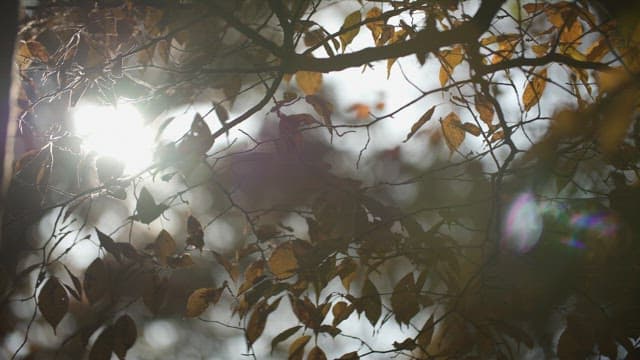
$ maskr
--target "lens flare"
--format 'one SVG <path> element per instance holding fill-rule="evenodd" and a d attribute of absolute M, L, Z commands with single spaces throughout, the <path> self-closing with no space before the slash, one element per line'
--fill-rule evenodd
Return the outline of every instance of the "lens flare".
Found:
<path fill-rule="evenodd" d="M 543 223 L 542 217 L 537 203 L 534 197 L 530 192 L 526 192 L 515 198 L 508 209 L 503 225 L 501 243 L 503 248 L 520 253 L 525 253 L 532 249 L 539 240 L 542 233 Z"/>
<path fill-rule="evenodd" d="M 75 134 L 82 138 L 84 147 L 90 151 L 94 151 L 100 155 L 111 156 L 125 163 L 125 172 L 130 173 L 141 170 L 151 164 L 153 149 L 153 131 L 145 126 L 141 115 L 132 104 L 119 104 L 115 106 L 105 106 L 90 104 L 78 105 L 73 115 Z"/>

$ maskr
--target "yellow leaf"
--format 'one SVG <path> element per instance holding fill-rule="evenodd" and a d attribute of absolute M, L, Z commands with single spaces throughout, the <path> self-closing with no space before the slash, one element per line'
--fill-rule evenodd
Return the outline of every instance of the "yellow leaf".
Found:
<path fill-rule="evenodd" d="M 454 70 L 456 66 L 462 62 L 463 58 L 463 50 L 461 46 L 456 46 L 452 49 L 443 51 L 440 54 L 440 60 L 442 65 L 440 71 L 439 78 L 441 86 L 445 86 Z"/>
<path fill-rule="evenodd" d="M 486 124 L 491 127 L 494 115 L 494 109 L 492 104 L 489 99 L 484 96 L 480 95 L 475 95 L 475 107 L 478 112 L 481 119 Z"/>
<path fill-rule="evenodd" d="M 382 34 L 383 30 L 384 21 L 380 20 L 376 21 L 370 22 L 366 24 L 367 28 L 371 31 L 373 39 L 376 43 Z M 366 19 L 371 19 L 380 17 L 383 13 L 379 7 L 375 7 L 368 11 L 366 15 Z"/>
<path fill-rule="evenodd" d="M 20 70 L 25 70 L 31 65 L 32 61 L 32 56 L 26 41 L 21 40 L 18 45 L 15 58 L 16 58 L 16 62 Z"/>
<path fill-rule="evenodd" d="M 298 71 L 296 74 L 296 81 L 300 89 L 307 95 L 312 95 L 319 91 L 322 85 L 322 73 L 306 71 Z"/>
<path fill-rule="evenodd" d="M 455 113 L 452 112 L 444 118 L 441 122 L 442 131 L 446 141 L 448 147 L 451 153 L 455 152 L 463 142 L 465 137 L 465 131 L 461 127 L 461 122 L 459 116 Z"/>
<path fill-rule="evenodd" d="M 340 39 L 342 47 L 342 52 L 345 52 L 346 46 L 350 44 L 359 32 L 360 28 L 357 27 L 353 29 L 345 32 L 340 35 Z M 361 22 L 361 14 L 358 9 L 350 14 L 346 17 L 342 26 L 340 30 L 343 30 L 349 28 L 358 24 Z"/>
<path fill-rule="evenodd" d="M 582 24 L 579 20 L 575 19 L 573 23 L 569 26 L 564 27 L 560 37 L 560 45 L 579 45 L 582 36 L 584 32 Z"/>
<path fill-rule="evenodd" d="M 545 68 L 536 74 L 531 81 L 529 81 L 527 85 L 523 94 L 522 100 L 525 107 L 525 111 L 530 110 L 533 106 L 537 104 L 546 86 L 547 78 L 547 69 Z"/>
<path fill-rule="evenodd" d="M 405 29 L 400 29 L 394 33 L 390 41 L 389 42 L 390 45 L 399 41 L 402 41 L 407 37 L 408 33 Z M 387 60 L 387 80 L 390 76 L 390 72 L 393 65 L 397 59 L 398 58 L 391 58 Z"/>
<path fill-rule="evenodd" d="M 536 55 L 536 56 L 541 57 L 546 55 L 549 47 L 548 44 L 536 44 L 532 46 L 532 49 Z"/>
<path fill-rule="evenodd" d="M 611 51 L 611 49 L 605 37 L 600 37 L 597 41 L 593 42 L 590 47 L 586 51 L 586 56 L 588 61 L 601 61 L 606 54 Z"/>

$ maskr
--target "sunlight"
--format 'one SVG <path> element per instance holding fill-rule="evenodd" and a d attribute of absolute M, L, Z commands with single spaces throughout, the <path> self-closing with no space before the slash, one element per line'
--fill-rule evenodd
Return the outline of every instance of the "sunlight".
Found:
<path fill-rule="evenodd" d="M 111 156 L 125 163 L 125 173 L 130 174 L 143 169 L 151 164 L 153 152 L 153 130 L 145 126 L 142 116 L 132 104 L 118 104 L 117 107 L 91 104 L 84 104 L 78 106 L 73 115 L 75 134 L 83 139 L 83 144 L 88 151 L 94 151 L 100 155 Z"/>

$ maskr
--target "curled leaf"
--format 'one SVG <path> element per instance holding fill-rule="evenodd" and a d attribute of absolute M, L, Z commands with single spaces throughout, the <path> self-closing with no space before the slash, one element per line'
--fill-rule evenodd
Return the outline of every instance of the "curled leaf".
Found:
<path fill-rule="evenodd" d="M 404 141 L 402 142 L 407 142 L 428 120 L 430 120 L 434 112 L 436 106 L 434 105 L 423 114 L 417 122 L 412 125 L 411 130 Z"/>
<path fill-rule="evenodd" d="M 346 46 L 350 44 L 358 33 L 359 33 L 360 27 L 356 27 L 341 34 L 340 33 L 340 37 L 342 52 L 344 53 Z M 344 20 L 344 22 L 340 30 L 342 31 L 348 28 L 353 27 L 361 22 L 361 14 L 359 10 L 356 10 L 348 15 Z"/>

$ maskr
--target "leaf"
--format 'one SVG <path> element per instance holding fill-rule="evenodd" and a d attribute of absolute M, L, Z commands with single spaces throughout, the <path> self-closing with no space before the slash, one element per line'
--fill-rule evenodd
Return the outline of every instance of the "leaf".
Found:
<path fill-rule="evenodd" d="M 342 284 L 348 292 L 349 291 L 351 282 L 352 282 L 356 275 L 356 271 L 358 267 L 354 260 L 350 257 L 344 259 L 336 269 L 336 273 L 340 276 Z"/>
<path fill-rule="evenodd" d="M 87 298 L 92 305 L 104 297 L 108 289 L 108 275 L 107 270 L 101 258 L 96 258 L 89 266 L 86 271 L 84 277 L 84 287 Z"/>
<path fill-rule="evenodd" d="M 157 314 L 160 308 L 164 302 L 168 289 L 168 278 L 163 278 L 160 280 L 154 277 L 152 281 L 149 281 L 143 291 L 143 302 L 147 308 L 151 311 L 152 314 Z"/>
<path fill-rule="evenodd" d="M 41 289 L 38 298 L 38 307 L 44 318 L 52 327 L 55 335 L 56 328 L 57 326 L 68 311 L 68 307 L 69 301 L 68 296 L 64 288 L 56 277 L 50 277 Z"/>
<path fill-rule="evenodd" d="M 250 318 L 246 331 L 246 335 L 247 341 L 250 347 L 260 336 L 263 332 L 266 325 L 267 318 L 268 314 L 266 310 L 267 309 L 267 305 L 266 301 L 262 301 L 255 309 L 252 314 Z"/>
<path fill-rule="evenodd" d="M 343 301 L 335 303 L 332 309 L 332 313 L 334 317 L 332 324 L 335 327 L 350 316 L 354 309 L 354 305 L 347 305 L 347 303 Z"/>
<path fill-rule="evenodd" d="M 481 129 L 476 125 L 472 123 L 466 122 L 462 124 L 462 128 L 467 132 L 471 134 L 476 137 L 481 135 Z"/>
<path fill-rule="evenodd" d="M 316 330 L 320 325 L 322 321 L 323 317 L 322 315 L 312 302 L 306 297 L 302 300 L 293 296 L 294 295 L 289 295 L 289 297 L 293 311 L 296 316 L 303 324 L 309 328 Z"/>
<path fill-rule="evenodd" d="M 415 342 L 412 338 L 407 338 L 401 342 L 394 341 L 393 345 L 395 349 L 400 350 L 410 350 L 408 351 L 414 350 L 417 346 Z"/>
<path fill-rule="evenodd" d="M 442 131 L 451 154 L 457 150 L 464 140 L 465 136 L 465 131 L 461 127 L 461 122 L 459 117 L 456 113 L 452 112 L 439 122 L 441 122 Z"/>
<path fill-rule="evenodd" d="M 224 124 L 229 118 L 229 114 L 227 110 L 222 104 L 219 103 L 215 105 L 215 111 L 218 118 L 220 122 Z"/>
<path fill-rule="evenodd" d="M 357 351 L 353 351 L 343 355 L 338 359 L 340 360 L 359 360 L 360 358 Z"/>
<path fill-rule="evenodd" d="M 493 105 L 489 99 L 486 96 L 477 94 L 475 97 L 475 107 L 479 114 L 481 120 L 490 127 L 492 126 L 492 122 L 494 117 L 494 110 Z"/>
<path fill-rule="evenodd" d="M 98 230 L 99 229 L 95 228 L 101 247 L 103 247 L 106 251 L 110 253 L 120 262 L 121 260 L 120 248 L 117 247 L 115 242 L 112 238 Z"/>
<path fill-rule="evenodd" d="M 354 29 L 347 31 L 343 33 L 339 36 L 341 43 L 341 48 L 343 53 L 345 52 L 346 46 L 350 44 L 360 31 L 360 27 L 355 27 Z M 361 22 L 361 14 L 358 9 L 347 16 L 344 20 L 344 22 L 340 29 L 341 33 L 345 29 L 349 28 L 358 24 Z"/>
<path fill-rule="evenodd" d="M 322 97 L 318 95 L 309 95 L 305 97 L 305 101 L 311 105 L 318 114 L 322 117 L 327 128 L 330 134 L 332 134 L 332 125 L 331 116 L 333 112 L 333 105 Z"/>
<path fill-rule="evenodd" d="M 389 43 L 390 44 L 405 40 L 409 33 L 404 29 L 400 29 L 394 33 Z M 394 63 L 396 62 L 397 58 L 391 58 L 387 60 L 387 79 L 389 79 L 391 69 Z"/>
<path fill-rule="evenodd" d="M 300 329 L 302 328 L 301 324 L 296 326 L 292 327 L 283 331 L 272 339 L 271 344 L 271 352 L 273 352 L 274 348 L 280 343 L 286 340 L 294 334 Z"/>
<path fill-rule="evenodd" d="M 378 291 L 373 283 L 369 278 L 364 283 L 362 290 L 362 305 L 365 315 L 373 327 L 376 324 L 381 315 L 381 311 L 382 307 L 380 297 Z"/>
<path fill-rule="evenodd" d="M 200 288 L 193 291 L 190 295 L 187 301 L 185 316 L 191 318 L 196 317 L 200 315 L 206 310 L 209 305 L 210 301 L 215 293 L 216 289 L 212 288 Z"/>
<path fill-rule="evenodd" d="M 382 35 L 384 22 L 383 20 L 379 20 L 375 21 L 369 22 L 365 25 L 371 32 L 373 39 L 374 43 L 378 44 L 377 43 L 381 36 Z M 366 13 L 366 20 L 378 18 L 383 14 L 381 9 L 378 7 L 374 7 Z"/>
<path fill-rule="evenodd" d="M 305 71 L 297 71 L 296 74 L 296 82 L 298 86 L 302 91 L 306 95 L 312 95 L 318 92 L 322 86 L 322 73 L 317 72 Z"/>
<path fill-rule="evenodd" d="M 440 71 L 439 76 L 440 84 L 444 87 L 450 78 L 454 70 L 463 60 L 463 48 L 460 46 L 456 46 L 449 50 L 445 50 L 440 53 L 440 60 L 442 65 Z"/>
<path fill-rule="evenodd" d="M 239 274 L 239 272 L 237 266 L 231 263 L 226 257 L 222 255 L 217 252 L 213 251 L 214 256 L 217 262 L 221 265 L 222 265 L 225 270 L 230 277 L 233 282 L 237 281 Z"/>
<path fill-rule="evenodd" d="M 191 266 L 195 264 L 190 254 L 186 253 L 184 254 L 178 254 L 168 257 L 167 260 L 168 266 L 175 269 L 178 268 L 183 268 Z"/>
<path fill-rule="evenodd" d="M 134 344 L 137 338 L 137 331 L 136 324 L 130 316 L 125 314 L 118 318 L 113 326 L 114 337 L 113 340 L 113 352 L 117 355 L 120 360 L 124 360 L 127 352 Z"/>
<path fill-rule="evenodd" d="M 310 335 L 304 335 L 297 339 L 290 345 L 289 349 L 289 353 L 288 360 L 300 360 L 303 358 L 304 350 L 305 345 L 307 344 L 311 337 Z"/>
<path fill-rule="evenodd" d="M 528 81 L 527 85 L 523 94 L 522 100 L 525 108 L 525 111 L 529 111 L 532 107 L 538 103 L 541 96 L 546 86 L 547 72 L 546 68 L 536 74 L 531 81 Z"/>
<path fill-rule="evenodd" d="M 406 143 L 428 120 L 430 120 L 433 114 L 436 107 L 436 104 L 429 109 L 421 116 L 417 122 L 412 125 L 411 130 L 404 141 L 402 141 Z"/>
<path fill-rule="evenodd" d="M 434 332 L 435 327 L 434 322 L 434 318 L 433 313 L 425 323 L 419 333 L 416 339 L 418 344 L 423 348 L 427 348 L 431 343 Z"/>
<path fill-rule="evenodd" d="M 64 267 L 68 275 L 71 279 L 75 289 L 77 295 L 79 296 L 77 298 L 79 302 L 81 297 L 82 291 L 82 285 L 80 280 L 74 275 L 71 272 L 67 267 L 65 264 Z"/>
<path fill-rule="evenodd" d="M 249 289 L 255 283 L 256 279 L 260 278 L 264 274 L 265 262 L 262 258 L 252 263 L 248 266 L 244 273 L 244 282 L 237 293 L 241 293 L 240 294 Z"/>
<path fill-rule="evenodd" d="M 136 206 L 136 210 L 137 214 L 132 218 L 146 224 L 150 224 L 154 220 L 161 215 L 163 211 L 167 209 L 167 206 L 163 205 L 164 204 L 157 205 L 151 194 L 149 192 L 145 187 L 143 187 L 138 198 Z"/>
<path fill-rule="evenodd" d="M 307 360 L 326 360 L 327 358 L 323 350 L 317 346 L 315 346 L 315 347 L 311 349 L 308 355 Z"/>
<path fill-rule="evenodd" d="M 193 249 L 197 249 L 201 251 L 204 245 L 204 235 L 202 226 L 200 222 L 194 217 L 190 215 L 187 220 L 187 230 L 186 249 L 189 250 Z"/>
<path fill-rule="evenodd" d="M 417 314 L 420 309 L 418 300 L 418 296 L 413 277 L 413 273 L 411 271 L 400 280 L 398 282 L 394 288 L 391 298 L 391 302 L 392 308 L 395 314 L 396 321 L 399 323 L 409 324 L 410 320 Z"/>
<path fill-rule="evenodd" d="M 174 254 L 177 248 L 175 241 L 171 235 L 167 231 L 163 229 L 158 235 L 154 243 L 154 252 L 159 263 L 163 266 L 168 266 L 168 257 Z"/>
<path fill-rule="evenodd" d="M 111 355 L 114 349 L 114 331 L 112 326 L 107 326 L 97 338 L 93 345 L 89 354 L 89 360 L 111 360 Z"/>
<path fill-rule="evenodd" d="M 276 248 L 271 255 L 268 261 L 269 267 L 272 273 L 279 279 L 285 279 L 293 276 L 298 268 L 298 261 L 295 255 L 292 244 L 291 242 L 285 242 Z"/>

